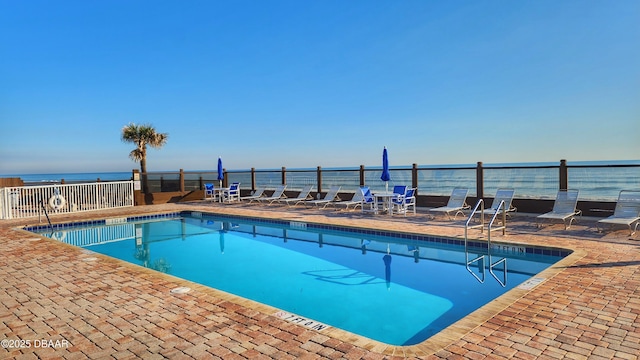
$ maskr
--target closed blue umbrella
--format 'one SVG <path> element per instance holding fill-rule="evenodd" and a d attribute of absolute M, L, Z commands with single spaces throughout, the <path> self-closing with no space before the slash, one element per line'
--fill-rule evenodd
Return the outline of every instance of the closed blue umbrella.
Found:
<path fill-rule="evenodd" d="M 386 147 L 385 146 L 383 150 L 382 161 L 382 169 L 381 180 L 385 182 L 385 188 L 387 192 L 388 190 L 388 182 L 390 179 L 390 175 L 388 159 L 388 155 Z"/>
<path fill-rule="evenodd" d="M 217 169 L 217 174 L 218 172 L 217 179 L 218 179 L 220 183 L 220 187 L 222 187 L 222 182 L 224 178 L 222 162 L 221 157 L 218 158 Z"/>

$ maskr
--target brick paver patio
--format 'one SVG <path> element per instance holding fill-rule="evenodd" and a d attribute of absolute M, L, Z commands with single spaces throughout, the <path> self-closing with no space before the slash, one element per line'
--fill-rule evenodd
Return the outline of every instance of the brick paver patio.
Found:
<path fill-rule="evenodd" d="M 338 329 L 319 333 L 274 317 L 273 308 L 173 277 L 18 230 L 18 226 L 37 223 L 37 219 L 0 221 L 0 338 L 3 342 L 0 358 L 32 359 L 41 358 L 77 359 L 180 358 L 209 359 L 319 359 L 467 358 L 576 359 L 637 359 L 640 347 L 640 239 L 623 230 L 602 234 L 596 232 L 593 220 L 585 219 L 565 232 L 560 224 L 537 229 L 532 219 L 521 214 L 512 221 L 506 235 L 494 237 L 496 241 L 555 246 L 574 250 L 573 254 L 541 274 L 546 280 L 531 290 L 515 289 L 421 344 L 405 347 L 385 345 Z M 416 215 L 390 217 L 298 208 L 196 203 L 170 204 L 52 217 L 54 222 L 168 211 L 197 210 L 433 234 L 459 237 L 463 235 L 462 221 L 429 220 L 423 211 Z M 182 286 L 193 288 L 188 294 L 171 294 L 170 290 Z"/>

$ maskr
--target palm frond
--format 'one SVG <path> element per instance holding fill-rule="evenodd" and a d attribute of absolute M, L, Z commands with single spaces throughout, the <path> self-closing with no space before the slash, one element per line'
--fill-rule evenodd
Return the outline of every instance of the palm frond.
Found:
<path fill-rule="evenodd" d="M 137 148 L 133 150 L 132 150 L 129 155 L 130 158 L 135 161 L 141 161 L 144 157 L 144 153 L 141 149 Z"/>

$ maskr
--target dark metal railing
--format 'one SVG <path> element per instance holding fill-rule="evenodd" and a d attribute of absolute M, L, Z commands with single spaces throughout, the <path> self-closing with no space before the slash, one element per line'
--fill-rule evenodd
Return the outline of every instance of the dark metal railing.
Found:
<path fill-rule="evenodd" d="M 498 188 L 515 188 L 516 198 L 529 199 L 553 199 L 558 190 L 572 188 L 581 190 L 581 199 L 615 201 L 620 190 L 640 188 L 640 164 L 568 165 L 565 160 L 561 160 L 558 165 L 485 165 L 480 161 L 474 166 L 417 166 L 395 167 L 391 169 L 391 184 L 410 185 L 418 189 L 418 195 L 427 196 L 448 196 L 454 187 L 469 187 L 469 196 L 476 199 L 493 196 Z M 314 169 L 288 169 L 284 167 L 276 169 L 223 170 L 223 179 L 221 185 L 225 187 L 234 182 L 241 182 L 240 189 L 253 190 L 259 187 L 274 187 L 281 184 L 287 184 L 288 189 L 294 190 L 312 184 L 317 192 L 324 192 L 332 185 L 340 185 L 343 192 L 354 192 L 361 186 L 367 186 L 377 190 L 385 187 L 380 179 L 381 167 L 367 168 L 362 164 L 358 168 L 323 169 L 319 166 Z M 204 189 L 206 183 L 218 184 L 218 175 L 216 171 L 206 172 L 181 171 L 175 172 L 150 172 L 146 174 L 149 181 L 149 192 L 191 191 Z"/>

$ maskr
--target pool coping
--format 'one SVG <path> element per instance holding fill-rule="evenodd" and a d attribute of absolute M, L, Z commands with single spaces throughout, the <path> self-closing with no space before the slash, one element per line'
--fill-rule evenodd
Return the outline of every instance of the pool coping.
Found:
<path fill-rule="evenodd" d="M 545 278 L 545 282 L 530 290 L 524 290 L 516 287 L 490 303 L 484 306 L 435 335 L 420 344 L 408 346 L 394 346 L 377 342 L 373 340 L 356 335 L 337 328 L 331 328 L 329 333 L 323 330 L 322 334 L 348 342 L 367 350 L 382 354 L 394 356 L 424 356 L 437 353 L 457 342 L 463 337 L 467 335 L 503 310 L 508 308 L 520 299 L 534 291 L 540 291 L 540 287 L 567 268 L 572 266 L 585 257 L 588 252 L 576 246 L 568 246 L 567 248 L 573 251 L 571 254 L 540 273 L 536 276 Z M 258 311 L 271 316 L 278 309 L 249 300 L 179 278 L 175 278 L 171 275 L 163 274 L 132 264 L 104 256 L 112 261 L 122 262 L 121 266 L 133 266 L 138 271 L 145 271 L 155 278 L 168 277 L 181 283 L 186 284 L 200 292 L 220 297 L 241 306 Z M 226 212 L 230 208 L 220 207 L 208 209 L 209 212 L 221 211 Z M 291 214 L 290 220 L 300 220 L 296 214 Z M 78 249 L 77 247 L 60 243 L 54 240 L 50 240 L 62 245 Z M 92 217 L 106 217 L 93 212 Z M 509 243 L 519 244 L 520 242 L 509 241 Z M 166 210 L 160 210 L 156 212 L 166 212 Z M 100 258 L 104 255 L 95 254 Z M 30 232 L 31 237 L 36 235 Z M 153 214 L 153 208 L 149 208 Z M 254 214 L 250 216 L 259 216 Z"/>

